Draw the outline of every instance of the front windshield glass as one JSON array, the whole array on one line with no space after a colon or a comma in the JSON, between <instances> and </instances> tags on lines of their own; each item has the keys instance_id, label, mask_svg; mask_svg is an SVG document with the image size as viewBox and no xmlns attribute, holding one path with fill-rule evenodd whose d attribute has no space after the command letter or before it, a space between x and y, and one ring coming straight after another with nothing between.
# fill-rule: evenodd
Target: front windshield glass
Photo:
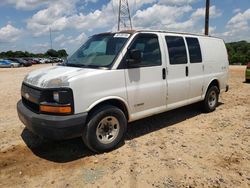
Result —
<instances>
[{"instance_id":1,"label":"front windshield glass","mask_svg":"<svg viewBox=\"0 0 250 188\"><path fill-rule=\"evenodd\" d=\"M113 61L116 57L125 43L128 39L130 35L130 34L123 33L119 33L117 34L105 34L95 35L91 37L68 59L67 65L70 66L89 67L96 68L103 67L107 67L111 65Z\"/></svg>"}]
</instances>

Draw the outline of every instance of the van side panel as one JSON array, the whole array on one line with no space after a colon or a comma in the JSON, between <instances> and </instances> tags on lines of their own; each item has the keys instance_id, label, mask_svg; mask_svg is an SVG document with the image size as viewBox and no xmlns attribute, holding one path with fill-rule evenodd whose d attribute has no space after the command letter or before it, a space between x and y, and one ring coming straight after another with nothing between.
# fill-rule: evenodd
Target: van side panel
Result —
<instances>
[{"instance_id":1,"label":"van side panel","mask_svg":"<svg viewBox=\"0 0 250 188\"><path fill-rule=\"evenodd\" d=\"M75 114L89 111L95 105L104 100L113 99L117 99L121 101L127 101L127 96L126 87L125 83L124 70L100 70L87 74L81 75L74 77L70 80L70 86L74 92L73 91L74 96ZM128 107L128 103L124 104ZM127 110L130 111L130 109Z\"/></svg>"},{"instance_id":2,"label":"van side panel","mask_svg":"<svg viewBox=\"0 0 250 188\"><path fill-rule=\"evenodd\" d=\"M214 79L218 80L220 89L223 92L226 88L228 77L228 64L229 66L227 51L224 43L223 40L215 38L204 37L200 37L200 42L202 53L203 60L204 64L204 80L203 99L205 96L206 92L209 85Z\"/></svg>"}]
</instances>

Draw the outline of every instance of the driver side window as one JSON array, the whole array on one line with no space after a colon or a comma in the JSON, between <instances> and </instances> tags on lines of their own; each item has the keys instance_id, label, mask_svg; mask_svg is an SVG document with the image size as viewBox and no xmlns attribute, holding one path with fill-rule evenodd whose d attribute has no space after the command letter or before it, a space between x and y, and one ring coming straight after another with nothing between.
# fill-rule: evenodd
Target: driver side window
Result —
<instances>
[{"instance_id":1,"label":"driver side window","mask_svg":"<svg viewBox=\"0 0 250 188\"><path fill-rule=\"evenodd\" d=\"M136 49L141 51L141 56L142 58L140 63L133 66L133 68L142 67L157 66L161 65L161 53L158 38L158 36L154 34L139 34L132 44L129 49L131 50Z\"/></svg>"}]
</instances>

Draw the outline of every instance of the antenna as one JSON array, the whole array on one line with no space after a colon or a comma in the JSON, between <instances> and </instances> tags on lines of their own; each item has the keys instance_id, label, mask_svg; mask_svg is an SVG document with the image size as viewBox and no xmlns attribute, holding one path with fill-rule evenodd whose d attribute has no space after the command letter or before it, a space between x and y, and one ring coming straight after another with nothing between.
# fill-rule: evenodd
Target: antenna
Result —
<instances>
[{"instance_id":1,"label":"antenna","mask_svg":"<svg viewBox=\"0 0 250 188\"><path fill-rule=\"evenodd\" d=\"M132 30L132 23L130 14L129 3L128 5L128 0L119 0L119 7L118 24L118 31L123 30Z\"/></svg>"}]
</instances>

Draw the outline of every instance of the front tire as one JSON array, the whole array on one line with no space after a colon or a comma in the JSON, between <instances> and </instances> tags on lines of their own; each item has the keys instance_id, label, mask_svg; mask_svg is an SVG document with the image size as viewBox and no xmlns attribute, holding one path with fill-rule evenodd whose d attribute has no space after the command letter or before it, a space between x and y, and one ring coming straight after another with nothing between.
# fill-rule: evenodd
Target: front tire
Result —
<instances>
[{"instance_id":1,"label":"front tire","mask_svg":"<svg viewBox=\"0 0 250 188\"><path fill-rule=\"evenodd\" d=\"M218 87L214 86L213 86L209 88L206 94L205 98L203 102L204 111L207 113L214 111L218 105L219 95L219 91Z\"/></svg>"},{"instance_id":2,"label":"front tire","mask_svg":"<svg viewBox=\"0 0 250 188\"><path fill-rule=\"evenodd\" d=\"M109 105L111 106L104 106L95 111L91 114L88 122L84 130L84 132L82 138L86 146L93 151L98 153L100 152L104 152L109 151L115 148L124 138L124 133L126 132L127 128L127 120L123 112L123 111L116 107Z\"/></svg>"}]
</instances>

